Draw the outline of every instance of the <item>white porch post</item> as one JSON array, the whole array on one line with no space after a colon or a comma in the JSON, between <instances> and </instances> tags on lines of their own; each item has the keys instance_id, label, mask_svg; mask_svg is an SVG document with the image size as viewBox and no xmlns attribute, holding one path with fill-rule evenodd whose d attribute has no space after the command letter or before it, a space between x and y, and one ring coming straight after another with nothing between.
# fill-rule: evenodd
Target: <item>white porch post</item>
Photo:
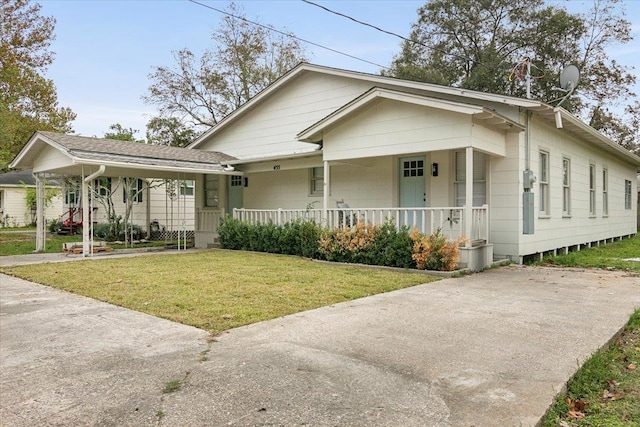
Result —
<instances>
[{"instance_id":1,"label":"white porch post","mask_svg":"<svg viewBox=\"0 0 640 427\"><path fill-rule=\"evenodd\" d=\"M323 173L323 214L322 221L328 223L328 205L330 189L330 167L329 162L325 160L323 163L324 168Z\"/></svg>"},{"instance_id":2,"label":"white porch post","mask_svg":"<svg viewBox=\"0 0 640 427\"><path fill-rule=\"evenodd\" d=\"M465 210L464 227L467 240L465 245L468 249L471 247L472 225L473 190L473 147L466 147L466 160L465 202Z\"/></svg>"},{"instance_id":3,"label":"white porch post","mask_svg":"<svg viewBox=\"0 0 640 427\"><path fill-rule=\"evenodd\" d=\"M82 190L82 224L83 246L83 257L86 257L90 252L90 245L89 236L90 226L89 212L90 208L89 204L88 187L91 184L86 182L84 174L83 174L81 182Z\"/></svg>"},{"instance_id":4,"label":"white porch post","mask_svg":"<svg viewBox=\"0 0 640 427\"><path fill-rule=\"evenodd\" d=\"M45 182L40 173L34 174L36 185L36 252L42 252L46 249L45 226L44 210L45 206Z\"/></svg>"}]
</instances>

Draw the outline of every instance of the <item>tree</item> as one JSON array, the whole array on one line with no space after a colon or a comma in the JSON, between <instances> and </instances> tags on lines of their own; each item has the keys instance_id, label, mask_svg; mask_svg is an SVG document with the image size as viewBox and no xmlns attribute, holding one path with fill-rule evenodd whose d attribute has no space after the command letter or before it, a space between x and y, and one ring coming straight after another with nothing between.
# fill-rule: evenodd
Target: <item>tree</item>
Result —
<instances>
[{"instance_id":1,"label":"tree","mask_svg":"<svg viewBox=\"0 0 640 427\"><path fill-rule=\"evenodd\" d=\"M68 108L58 107L57 93L53 82L43 76L48 66L52 63L54 55L49 49L50 43L54 38L55 18L41 16L39 4L30 5L28 0L0 0L0 170L6 170L7 166L36 130L44 130L64 132L72 132L71 123L75 118L75 114Z\"/></svg>"},{"instance_id":2,"label":"tree","mask_svg":"<svg viewBox=\"0 0 640 427\"><path fill-rule=\"evenodd\" d=\"M216 46L199 57L186 48L173 52L175 67L157 67L149 77L152 83L143 99L146 103L158 106L161 118L166 119L173 118L198 130L203 131L219 122L222 118L241 105L287 71L305 58L303 49L296 40L252 24L247 21L241 11L232 2L227 9L228 13L217 30L211 35Z\"/></svg>"},{"instance_id":3,"label":"tree","mask_svg":"<svg viewBox=\"0 0 640 427\"><path fill-rule=\"evenodd\" d=\"M194 130L187 127L175 117L164 118L158 117L153 117L147 124L147 128L146 135L148 143L156 145L164 145L180 147L186 147L195 136Z\"/></svg>"},{"instance_id":4,"label":"tree","mask_svg":"<svg viewBox=\"0 0 640 427\"><path fill-rule=\"evenodd\" d=\"M563 8L548 6L541 0L514 2L510 0L432 0L419 9L417 22L413 25L410 40L403 43L401 51L394 59L390 70L387 74L402 78L515 96L524 96L526 91L522 81L521 67L527 67L527 57L535 80L531 87L532 97L550 103L558 100L561 95L557 90L559 74L566 65L575 64L580 68L582 77L578 90L562 106L577 115L617 141L633 133L626 119L621 120L609 112L608 107L635 96L631 89L636 79L630 69L608 58L608 48L631 41L630 25L618 0L594 0L593 7L588 14L571 14ZM638 146L637 137L631 146Z\"/></svg>"},{"instance_id":5,"label":"tree","mask_svg":"<svg viewBox=\"0 0 640 427\"><path fill-rule=\"evenodd\" d=\"M142 139L136 139L135 135L140 131L132 128L124 128L120 123L116 123L109 126L109 130L112 132L106 132L103 138L123 141L127 141L143 143L146 142Z\"/></svg>"}]
</instances>

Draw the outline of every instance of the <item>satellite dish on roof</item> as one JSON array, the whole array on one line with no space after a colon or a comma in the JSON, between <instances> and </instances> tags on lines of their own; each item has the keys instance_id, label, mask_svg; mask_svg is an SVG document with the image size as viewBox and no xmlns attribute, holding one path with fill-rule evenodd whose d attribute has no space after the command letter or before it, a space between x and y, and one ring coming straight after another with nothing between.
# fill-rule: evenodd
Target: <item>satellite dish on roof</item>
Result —
<instances>
[{"instance_id":1,"label":"satellite dish on roof","mask_svg":"<svg viewBox=\"0 0 640 427\"><path fill-rule=\"evenodd\" d=\"M573 65L569 65L563 69L560 75L560 86L563 90L572 92L579 83L580 76L580 72L577 66Z\"/></svg>"},{"instance_id":2,"label":"satellite dish on roof","mask_svg":"<svg viewBox=\"0 0 640 427\"><path fill-rule=\"evenodd\" d=\"M556 106L556 108L561 106L561 105L574 91L579 82L580 78L580 72L577 66L573 65L569 65L563 69L560 75L560 82L561 90L568 92L560 101Z\"/></svg>"}]
</instances>

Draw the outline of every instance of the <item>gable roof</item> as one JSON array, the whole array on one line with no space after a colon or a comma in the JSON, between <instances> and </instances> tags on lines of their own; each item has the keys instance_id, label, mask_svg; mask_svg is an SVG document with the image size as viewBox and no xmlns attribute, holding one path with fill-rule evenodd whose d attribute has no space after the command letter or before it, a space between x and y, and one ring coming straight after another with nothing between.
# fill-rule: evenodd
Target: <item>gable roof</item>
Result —
<instances>
[{"instance_id":1,"label":"gable roof","mask_svg":"<svg viewBox=\"0 0 640 427\"><path fill-rule=\"evenodd\" d=\"M524 130L523 126L504 117L485 107L446 100L383 88L375 87L355 99L339 108L332 113L320 120L298 134L297 138L302 141L309 142L317 142L321 140L323 131L369 104L379 99L388 99L433 108L474 116L478 121L485 121L488 125L493 126L509 131L520 132Z\"/></svg>"},{"instance_id":2,"label":"gable roof","mask_svg":"<svg viewBox=\"0 0 640 427\"><path fill-rule=\"evenodd\" d=\"M306 73L312 72L344 77L370 82L374 86L385 86L392 85L400 88L420 90L435 94L459 96L483 102L491 102L532 109L545 108L543 103L539 101L482 92L427 83L404 80L393 77L384 76L335 68L306 63L303 62L293 68L260 92L244 104L225 117L213 127L199 136L190 144L187 148L197 148L209 138L238 119L245 113L270 95L278 90L292 80Z\"/></svg>"},{"instance_id":3,"label":"gable roof","mask_svg":"<svg viewBox=\"0 0 640 427\"><path fill-rule=\"evenodd\" d=\"M38 131L32 137L9 166L13 168L33 168L36 157L48 146L53 147L69 159L75 164L102 165L151 171L156 170L194 173L225 172L221 164L236 159L223 153L189 149L185 148L144 144L133 142Z\"/></svg>"},{"instance_id":4,"label":"gable roof","mask_svg":"<svg viewBox=\"0 0 640 427\"><path fill-rule=\"evenodd\" d=\"M419 91L428 96L454 96L469 100L471 105L481 105L487 102L507 105L528 110L548 121L557 123L555 118L558 113L565 120L563 128L569 132L640 168L640 157L630 152L601 133L583 122L562 108L554 107L541 101L488 93L459 88L399 79L397 78L352 71L306 63L300 63L244 104L225 117L213 127L199 136L190 144L187 148L197 148L214 135L240 119L252 109L272 94L285 86L291 81L302 76L306 73L318 73L355 79L371 83L372 88L383 86L392 86L401 91ZM487 109L485 113L493 115L487 120L500 122L504 118ZM299 140L307 140L309 128L298 133ZM320 121L312 126L320 125Z\"/></svg>"}]
</instances>

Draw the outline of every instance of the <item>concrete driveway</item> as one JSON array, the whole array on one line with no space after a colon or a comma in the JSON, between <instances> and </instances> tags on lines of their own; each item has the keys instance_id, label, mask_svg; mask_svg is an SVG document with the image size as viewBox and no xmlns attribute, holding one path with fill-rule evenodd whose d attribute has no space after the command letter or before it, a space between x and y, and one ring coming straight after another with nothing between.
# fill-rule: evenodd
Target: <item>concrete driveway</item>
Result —
<instances>
[{"instance_id":1,"label":"concrete driveway","mask_svg":"<svg viewBox=\"0 0 640 427\"><path fill-rule=\"evenodd\" d=\"M635 307L640 307L640 279L620 272L592 271L511 266L457 279L450 279L310 311L229 331L213 340L203 331L6 276L0 276L0 424L10 426L45 425L277 426L534 426L580 362L606 343L623 327ZM170 394L161 391L171 380L180 380L181 389Z\"/></svg>"}]
</instances>

